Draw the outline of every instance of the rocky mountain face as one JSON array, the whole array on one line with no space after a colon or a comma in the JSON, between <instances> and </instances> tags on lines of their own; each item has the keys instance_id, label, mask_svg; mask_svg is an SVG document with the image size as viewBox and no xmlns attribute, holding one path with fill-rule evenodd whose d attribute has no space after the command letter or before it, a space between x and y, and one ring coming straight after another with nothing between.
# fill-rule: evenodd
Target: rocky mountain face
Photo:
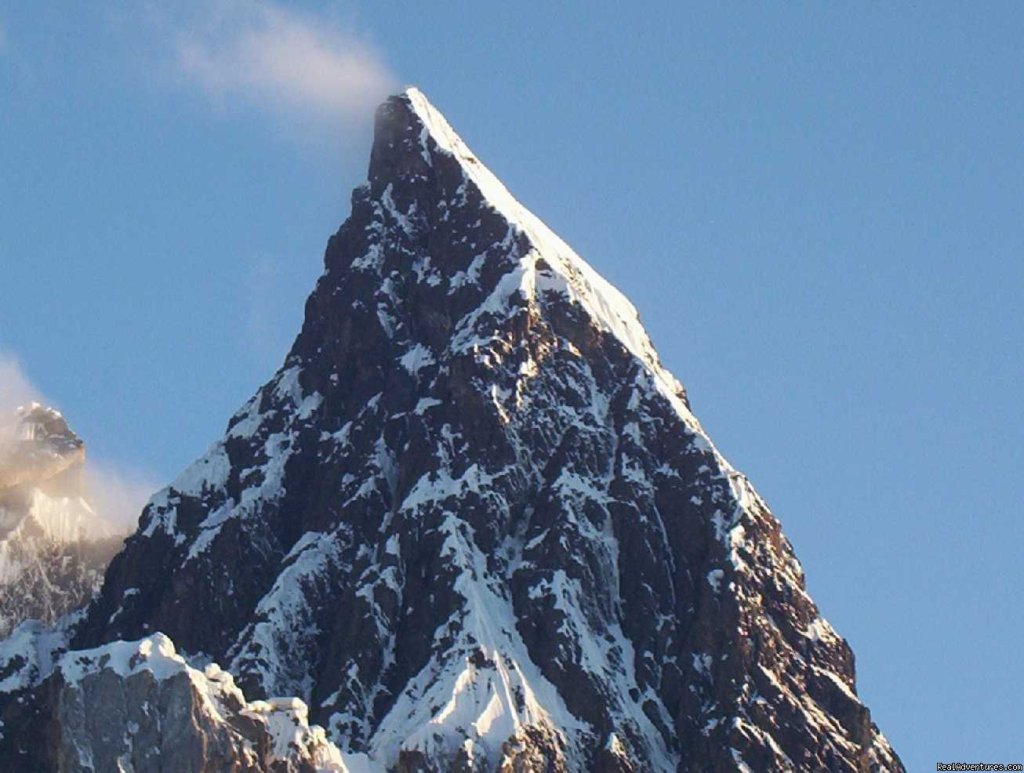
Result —
<instances>
[{"instance_id":1,"label":"rocky mountain face","mask_svg":"<svg viewBox=\"0 0 1024 773\"><path fill-rule=\"evenodd\" d=\"M11 422L5 422L0 435L0 639L6 637L22 620L35 619L51 624L66 613L85 604L100 587L107 564L120 547L124 535L92 509L82 478L85 446L58 411L34 403L19 410Z\"/></svg>"},{"instance_id":2,"label":"rocky mountain face","mask_svg":"<svg viewBox=\"0 0 1024 773\"><path fill-rule=\"evenodd\" d=\"M328 242L324 272L307 303L304 325L281 370L231 419L222 439L149 503L91 606L52 630L22 628L0 651L0 714L4 722L0 761L70 770L131 755L133 770L160 770L123 731L159 747L155 710L184 749L208 748L181 770L252 769L251 754L274 745L278 764L355 771L899 771L903 767L855 692L853 654L807 596L801 567L763 499L716 449L693 414L682 386L663 367L631 304L507 192L418 91L411 89L380 107L367 182L352 194L352 215ZM284 742L256 722L289 706L295 718ZM146 659L179 650L171 677ZM39 757L39 734L52 739L61 756ZM305 708L334 746L305 724ZM166 724L184 711L196 720Z\"/></svg>"},{"instance_id":3,"label":"rocky mountain face","mask_svg":"<svg viewBox=\"0 0 1024 773\"><path fill-rule=\"evenodd\" d=\"M44 666L50 674L32 690L17 693L21 700L4 712L4 736L17 739L18 750L5 749L3 770L62 771L251 771L255 773L307 773L346 770L336 747L327 740L322 728L308 726L307 706L295 698L247 702L230 675L211 663L201 670L190 667L165 635L157 634L135 642L119 642L95 649L65 653ZM36 622L22 627L0 647L3 658L28 663L39 653L53 647L61 633L41 631ZM10 680L20 678L16 672L7 676L0 688L11 691Z\"/></svg>"}]
</instances>

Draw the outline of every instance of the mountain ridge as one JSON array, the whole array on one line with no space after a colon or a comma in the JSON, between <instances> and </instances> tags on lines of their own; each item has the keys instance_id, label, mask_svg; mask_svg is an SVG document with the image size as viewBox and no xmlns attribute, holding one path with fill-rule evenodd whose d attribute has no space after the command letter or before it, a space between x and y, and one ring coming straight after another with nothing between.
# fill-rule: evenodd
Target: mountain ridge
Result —
<instances>
[{"instance_id":1,"label":"mountain ridge","mask_svg":"<svg viewBox=\"0 0 1024 773\"><path fill-rule=\"evenodd\" d=\"M853 656L806 594L802 570L773 515L745 477L724 460L693 415L682 385L662 367L633 306L494 179L420 92L412 88L379 108L367 182L352 193L352 215L328 243L324 272L307 302L304 324L280 371L230 420L225 436L146 506L136 532L111 565L99 597L68 630L73 651L167 633L189 660L224 664L250 699L295 694L349 760L381 770L741 770L762 769L903 770L899 760L854 692Z\"/></svg>"}]
</instances>

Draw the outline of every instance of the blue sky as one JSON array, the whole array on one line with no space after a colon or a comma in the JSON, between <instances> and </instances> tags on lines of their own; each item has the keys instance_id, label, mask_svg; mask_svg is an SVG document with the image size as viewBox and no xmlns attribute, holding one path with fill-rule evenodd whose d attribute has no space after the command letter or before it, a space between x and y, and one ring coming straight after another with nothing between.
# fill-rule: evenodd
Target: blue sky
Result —
<instances>
[{"instance_id":1,"label":"blue sky","mask_svg":"<svg viewBox=\"0 0 1024 773\"><path fill-rule=\"evenodd\" d=\"M318 275L325 241L347 215L349 192L365 175L372 105L407 82L420 86L508 187L635 302L665 362L687 385L694 408L724 453L753 480L781 520L807 571L810 592L857 653L860 692L911 770L931 769L937 760L1022 760L1021 515L1024 246L1024 14L1015 3L643 3L625 15L612 3L248 4L203 0L174 6L0 2L0 389L39 390L64 410L96 456L133 484L165 482L217 437L229 416L278 365L301 321L303 301Z\"/></svg>"}]
</instances>

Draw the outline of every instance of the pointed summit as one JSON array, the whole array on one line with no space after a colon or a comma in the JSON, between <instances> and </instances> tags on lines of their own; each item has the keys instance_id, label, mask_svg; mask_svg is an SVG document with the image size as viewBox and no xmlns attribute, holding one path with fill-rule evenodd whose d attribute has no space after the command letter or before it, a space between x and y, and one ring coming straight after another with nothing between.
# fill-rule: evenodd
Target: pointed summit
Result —
<instances>
[{"instance_id":1,"label":"pointed summit","mask_svg":"<svg viewBox=\"0 0 1024 773\"><path fill-rule=\"evenodd\" d=\"M633 304L608 282L534 214L522 205L478 158L420 90L411 87L378 107L367 183L353 194L353 213L367 202L374 208L374 218L383 225L394 225L409 239L431 237L426 261L411 266L419 279L429 266L428 282L433 286L447 285L449 297L493 274L504 275L501 287L493 289L505 297L489 297L489 303L544 305L548 299L569 303L591 325L611 337L644 365L658 386L694 426L699 426L689 411L684 390L677 380L664 369ZM361 271L402 273L407 267L398 263L380 264L377 251L358 242L343 267ZM327 258L328 273L335 267L330 249ZM339 236L348 236L344 228Z\"/></svg>"},{"instance_id":2,"label":"pointed summit","mask_svg":"<svg viewBox=\"0 0 1024 773\"><path fill-rule=\"evenodd\" d=\"M747 480L723 458L691 413L681 386L661 365L632 305L513 197L480 162L421 93L411 88L379 108L367 182L353 192L351 215L327 244L324 271L307 303L303 326L281 369L230 419L224 436L148 504L132 537L110 567L102 591L72 633L72 648L105 647L117 639L142 640L159 630L201 662L215 661L235 676L247 699L294 695L346 756L371 770L464 770L637 771L768 770L899 771L902 766L855 692L852 652L806 594L803 573L775 517ZM87 738L64 742L86 749Z\"/></svg>"}]
</instances>

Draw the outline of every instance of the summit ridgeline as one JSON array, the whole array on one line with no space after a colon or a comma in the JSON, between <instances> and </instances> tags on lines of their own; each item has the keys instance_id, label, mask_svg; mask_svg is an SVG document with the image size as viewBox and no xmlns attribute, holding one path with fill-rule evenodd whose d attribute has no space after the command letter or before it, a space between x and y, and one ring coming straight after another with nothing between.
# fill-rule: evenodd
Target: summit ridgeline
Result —
<instances>
[{"instance_id":1,"label":"summit ridgeline","mask_svg":"<svg viewBox=\"0 0 1024 773\"><path fill-rule=\"evenodd\" d=\"M806 594L803 572L778 522L746 478L723 458L694 416L682 385L663 367L631 303L506 191L419 91L411 89L379 107L367 181L353 192L351 215L327 244L324 271L307 302L303 326L280 370L229 420L224 437L146 505L137 529L112 563L100 594L79 618L34 638L35 666L7 666L13 690L0 700L5 726L0 761L9 770L28 760L46 770L57 764L51 748L131 760L135 770L158 770L154 759L188 759L188 769L407 771L900 771L903 767L856 693L853 654ZM173 698L200 718L188 727L160 714ZM102 727L98 719L112 702L108 715L139 728L135 735ZM39 743L40 726L59 744ZM149 699L149 715L132 703Z\"/></svg>"}]
</instances>

